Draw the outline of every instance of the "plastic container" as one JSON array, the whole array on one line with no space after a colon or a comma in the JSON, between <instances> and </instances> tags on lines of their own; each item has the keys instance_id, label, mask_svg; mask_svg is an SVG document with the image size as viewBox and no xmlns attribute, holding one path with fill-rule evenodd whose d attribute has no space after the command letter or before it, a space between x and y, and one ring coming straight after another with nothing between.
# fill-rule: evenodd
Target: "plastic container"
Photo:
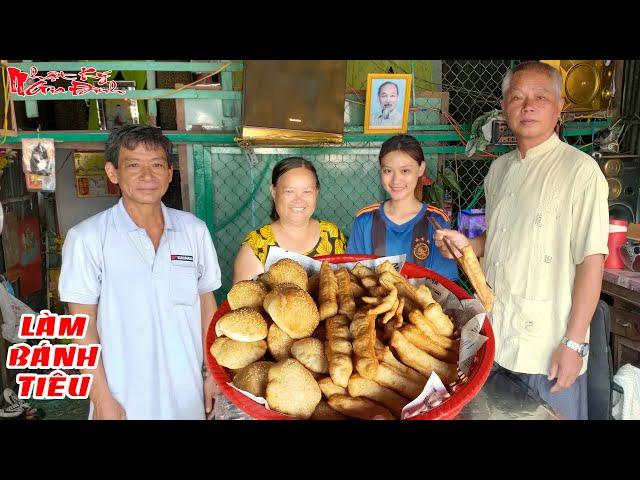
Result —
<instances>
[{"instance_id":1,"label":"plastic container","mask_svg":"<svg viewBox=\"0 0 640 480\"><path fill-rule=\"evenodd\" d=\"M619 249L627 242L627 231L628 223L626 220L616 219L610 219L609 229L608 244L609 254L604 264L604 268L617 269L624 269L624 262Z\"/></svg>"},{"instance_id":2,"label":"plastic container","mask_svg":"<svg viewBox=\"0 0 640 480\"><path fill-rule=\"evenodd\" d=\"M480 236L485 232L487 228L486 223L485 210L481 208L477 209L467 209L461 210L458 214L458 231L465 235L470 239Z\"/></svg>"},{"instance_id":3,"label":"plastic container","mask_svg":"<svg viewBox=\"0 0 640 480\"><path fill-rule=\"evenodd\" d=\"M486 317L481 331L488 339L476 354L475 361L471 368L466 382L458 386L451 396L442 403L425 413L411 418L410 420L425 420L454 419L460 412L464 406L476 396L486 381L492 367L495 351L494 335L489 321ZM228 385L231 379L226 370L218 364L210 352L211 346L215 340L215 324L220 317L231 310L226 299L217 310L208 329L206 341L206 356L208 368L223 394L234 404L255 419L264 420L298 420L294 418L265 408ZM428 269L406 262L401 272L408 278L431 278L440 282L460 299L467 299L472 298L467 292L450 280ZM370 255L345 255L316 256L316 260L326 260L332 263L341 263L354 262L365 259L377 258Z\"/></svg>"}]
</instances>

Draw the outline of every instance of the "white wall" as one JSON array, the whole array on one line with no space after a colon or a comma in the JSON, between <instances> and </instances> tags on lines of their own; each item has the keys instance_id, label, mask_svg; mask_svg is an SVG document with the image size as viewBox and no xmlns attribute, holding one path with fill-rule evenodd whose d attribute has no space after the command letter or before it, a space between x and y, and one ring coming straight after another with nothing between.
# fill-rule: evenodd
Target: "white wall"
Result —
<instances>
[{"instance_id":1,"label":"white wall","mask_svg":"<svg viewBox=\"0 0 640 480\"><path fill-rule=\"evenodd\" d=\"M119 200L119 197L107 197L81 198L77 197L76 193L73 150L56 148L56 168L57 172L56 181L56 202L58 221L60 230L60 234L64 237L69 229L83 220L112 206Z\"/></svg>"}]
</instances>

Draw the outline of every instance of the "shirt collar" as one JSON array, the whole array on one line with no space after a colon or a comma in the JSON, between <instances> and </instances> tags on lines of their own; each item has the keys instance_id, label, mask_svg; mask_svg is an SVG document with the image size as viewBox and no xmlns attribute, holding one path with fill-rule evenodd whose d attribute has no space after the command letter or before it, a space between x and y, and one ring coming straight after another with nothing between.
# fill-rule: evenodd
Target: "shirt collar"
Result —
<instances>
[{"instance_id":1,"label":"shirt collar","mask_svg":"<svg viewBox=\"0 0 640 480\"><path fill-rule=\"evenodd\" d=\"M114 219L117 230L121 232L126 232L135 231L140 229L131 218L123 204L123 200L121 197L119 201L114 207ZM161 206L164 222L165 231L170 230L174 231L178 229L174 226L174 222L172 220L172 216L167 207L161 202Z\"/></svg>"},{"instance_id":2,"label":"shirt collar","mask_svg":"<svg viewBox=\"0 0 640 480\"><path fill-rule=\"evenodd\" d=\"M559 138L555 132L549 137L549 138L540 144L528 150L524 159L521 155L520 152L516 147L515 152L515 159L520 160L526 161L543 155L549 152L559 145L561 142Z\"/></svg>"},{"instance_id":3,"label":"shirt collar","mask_svg":"<svg viewBox=\"0 0 640 480\"><path fill-rule=\"evenodd\" d=\"M389 200L386 200L380 204L379 208L379 212L384 221L388 228L399 233L403 233L408 229L413 227L416 223L422 219L426 211L427 205L426 203L422 202L422 206L419 212L413 218L402 224L397 224L387 217L384 211L384 204Z\"/></svg>"}]
</instances>

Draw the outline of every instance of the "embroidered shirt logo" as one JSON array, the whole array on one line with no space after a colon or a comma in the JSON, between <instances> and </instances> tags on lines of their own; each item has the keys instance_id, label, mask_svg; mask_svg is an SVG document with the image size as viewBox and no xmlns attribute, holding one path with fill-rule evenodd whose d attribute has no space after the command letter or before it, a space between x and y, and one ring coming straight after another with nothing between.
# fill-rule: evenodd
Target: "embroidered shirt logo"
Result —
<instances>
[{"instance_id":1,"label":"embroidered shirt logo","mask_svg":"<svg viewBox=\"0 0 640 480\"><path fill-rule=\"evenodd\" d=\"M424 237L419 237L415 239L415 244L413 248L413 254L415 258L421 261L425 260L429 256L430 250L429 246L428 241L425 241Z\"/></svg>"},{"instance_id":2,"label":"embroidered shirt logo","mask_svg":"<svg viewBox=\"0 0 640 480\"><path fill-rule=\"evenodd\" d=\"M193 262L193 256L183 255L171 255L171 260L174 261L176 260L181 261L186 261Z\"/></svg>"}]
</instances>

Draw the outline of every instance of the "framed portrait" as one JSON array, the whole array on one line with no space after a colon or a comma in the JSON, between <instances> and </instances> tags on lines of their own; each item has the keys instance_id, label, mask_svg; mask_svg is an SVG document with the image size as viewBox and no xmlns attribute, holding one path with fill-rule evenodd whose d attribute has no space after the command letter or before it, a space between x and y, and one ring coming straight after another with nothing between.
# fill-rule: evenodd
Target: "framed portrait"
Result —
<instances>
[{"instance_id":1,"label":"framed portrait","mask_svg":"<svg viewBox=\"0 0 640 480\"><path fill-rule=\"evenodd\" d=\"M407 131L412 74L368 74L365 109L364 133L403 133Z\"/></svg>"},{"instance_id":2,"label":"framed portrait","mask_svg":"<svg viewBox=\"0 0 640 480\"><path fill-rule=\"evenodd\" d=\"M76 184L76 192L78 197L90 197L119 196L120 191L118 185L112 183L108 178L104 169L105 161L104 152L75 152L74 157Z\"/></svg>"}]
</instances>

